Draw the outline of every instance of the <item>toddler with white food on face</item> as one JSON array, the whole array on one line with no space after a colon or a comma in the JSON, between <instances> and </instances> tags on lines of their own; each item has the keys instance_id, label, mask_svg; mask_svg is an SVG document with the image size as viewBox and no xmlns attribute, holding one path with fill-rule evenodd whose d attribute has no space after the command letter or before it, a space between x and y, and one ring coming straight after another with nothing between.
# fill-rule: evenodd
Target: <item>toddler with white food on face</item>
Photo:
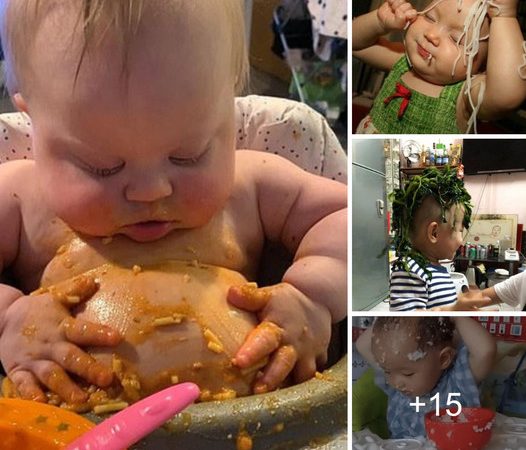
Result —
<instances>
[{"instance_id":1,"label":"toddler with white food on face","mask_svg":"<svg viewBox=\"0 0 526 450\"><path fill-rule=\"evenodd\" d=\"M427 412L435 409L436 404L430 399L439 393L440 408L451 407L448 403L450 393L461 395L453 397L463 406L481 406L477 384L488 375L493 364L496 352L496 343L489 333L473 319L466 317L378 317L372 326L365 330L356 343L357 349L376 371L375 382L388 396L387 420L391 438L397 439L421 436L425 436L424 417ZM454 344L454 334L455 328L462 342L458 349ZM416 396L423 405L418 412L409 403L415 403Z\"/></svg>"}]
</instances>

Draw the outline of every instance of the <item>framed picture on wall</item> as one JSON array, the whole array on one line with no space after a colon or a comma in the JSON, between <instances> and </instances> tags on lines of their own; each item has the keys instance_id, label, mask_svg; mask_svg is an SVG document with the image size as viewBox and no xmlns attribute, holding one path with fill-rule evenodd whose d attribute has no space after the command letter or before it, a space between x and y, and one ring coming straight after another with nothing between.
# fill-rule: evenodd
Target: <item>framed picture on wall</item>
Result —
<instances>
[{"instance_id":1,"label":"framed picture on wall","mask_svg":"<svg viewBox=\"0 0 526 450\"><path fill-rule=\"evenodd\" d=\"M490 244L495 245L499 240L503 240L509 237L511 240L511 247L516 248L517 228L518 218L517 214L481 214L472 216L472 222L464 241L473 243L486 245Z\"/></svg>"}]
</instances>

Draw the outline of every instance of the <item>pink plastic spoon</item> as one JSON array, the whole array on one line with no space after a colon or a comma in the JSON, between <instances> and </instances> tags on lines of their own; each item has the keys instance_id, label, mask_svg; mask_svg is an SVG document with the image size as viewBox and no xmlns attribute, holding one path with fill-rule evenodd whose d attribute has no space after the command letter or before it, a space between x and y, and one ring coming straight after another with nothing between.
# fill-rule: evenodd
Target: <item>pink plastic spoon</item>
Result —
<instances>
[{"instance_id":1,"label":"pink plastic spoon","mask_svg":"<svg viewBox=\"0 0 526 450\"><path fill-rule=\"evenodd\" d=\"M102 422L67 446L66 450L121 450L133 444L154 430L190 404L199 396L199 389L197 385L188 382L172 386L150 396L128 407Z\"/></svg>"}]
</instances>

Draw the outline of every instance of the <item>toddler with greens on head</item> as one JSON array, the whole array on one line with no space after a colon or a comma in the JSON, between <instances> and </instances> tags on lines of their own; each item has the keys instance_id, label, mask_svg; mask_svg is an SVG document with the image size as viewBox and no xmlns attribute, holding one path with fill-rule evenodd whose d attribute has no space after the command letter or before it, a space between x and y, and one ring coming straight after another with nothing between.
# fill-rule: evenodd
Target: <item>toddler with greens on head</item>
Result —
<instances>
[{"instance_id":1,"label":"toddler with greens on head","mask_svg":"<svg viewBox=\"0 0 526 450\"><path fill-rule=\"evenodd\" d=\"M346 186L312 174L275 155L248 150L235 152L234 97L247 78L242 5L240 0L6 0L1 3L1 37L6 57L7 85L15 106L30 116L33 128L34 160L11 161L0 166L0 267L4 283L0 285L0 361L21 398L45 401L47 389L71 404L85 402L88 394L79 388L79 379L103 388L113 383L113 369L86 352L88 346L107 347L109 353L124 337L111 326L120 323L119 308L110 310L105 325L77 317L69 310L88 300L98 290L97 278L80 294L63 295L60 302L46 289L33 293L45 279L58 282L110 262L116 267L131 267L140 280L142 267L176 259L211 274L219 266L254 281L265 241L281 242L294 257L278 284L258 288L254 283L230 287L224 301L255 314L259 323L236 353L232 365L242 371L259 364L261 371L253 387L255 393L277 389L289 375L298 382L308 379L326 363L332 323L342 320L346 313ZM200 321L196 312L191 321L172 313L169 330L182 330ZM163 364L166 352L184 342L184 336L170 345L158 346L154 357ZM143 297L141 307L132 319L139 322L150 306ZM221 345L205 330L210 349L221 352ZM133 350L146 358L140 346L152 330L148 328ZM206 375L207 368L197 363L191 369ZM181 283L192 284L192 278L182 275ZM126 299L126 285L122 285L122 299Z\"/></svg>"},{"instance_id":2,"label":"toddler with greens on head","mask_svg":"<svg viewBox=\"0 0 526 450\"><path fill-rule=\"evenodd\" d=\"M376 68L390 72L375 99L369 115L358 125L357 133L440 133L451 134L476 132L476 119L493 120L519 107L526 97L523 36L517 18L518 0L431 0L422 12L417 12L409 1L401 0L387 0L377 9L354 19L352 29L353 55ZM402 31L404 35L403 43L391 42L382 37L392 31Z\"/></svg>"},{"instance_id":3,"label":"toddler with greens on head","mask_svg":"<svg viewBox=\"0 0 526 450\"><path fill-rule=\"evenodd\" d=\"M453 310L473 309L490 304L490 299L471 291L457 294L455 286L447 269L440 264L440 260L452 260L463 239L462 234L464 228L468 228L471 220L471 197L465 188L462 180L457 177L457 170L448 166L443 170L432 168L425 169L422 175L413 176L400 188L392 192L389 198L392 203L392 230L394 234L394 245L397 258L393 263L390 279L390 309L396 311L426 310L430 309Z\"/></svg>"},{"instance_id":4,"label":"toddler with greens on head","mask_svg":"<svg viewBox=\"0 0 526 450\"><path fill-rule=\"evenodd\" d=\"M424 416L429 411L435 410L436 404L430 399L438 394L440 408L451 407L449 401L452 397L462 406L481 406L477 384L490 373L496 354L496 343L490 334L476 321L467 317L378 317L373 324L358 339L356 346L358 351L376 371L375 382L388 396L387 422L391 438L396 439L425 436ZM417 396L420 403L425 403L418 412L410 403L416 402ZM457 346L454 342L454 332L455 328L462 342Z\"/></svg>"}]
</instances>

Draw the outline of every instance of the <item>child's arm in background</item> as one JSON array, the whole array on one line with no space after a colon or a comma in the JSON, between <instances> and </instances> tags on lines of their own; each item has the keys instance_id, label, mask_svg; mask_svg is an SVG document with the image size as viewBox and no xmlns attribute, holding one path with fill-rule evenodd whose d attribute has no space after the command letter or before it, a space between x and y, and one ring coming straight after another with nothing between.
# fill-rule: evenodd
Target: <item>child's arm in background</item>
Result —
<instances>
[{"instance_id":1,"label":"child's arm in background","mask_svg":"<svg viewBox=\"0 0 526 450\"><path fill-rule=\"evenodd\" d=\"M500 14L496 15L498 10L490 5L488 12L490 19L490 27L486 73L480 76L486 83L485 94L478 115L481 120L491 120L518 108L526 98L526 81L519 76L519 68L524 62L523 37L517 17L517 0L496 0L492 2L500 7ZM481 83L474 81L472 90L472 98L477 99ZM461 96L468 117L471 113L471 107L466 96ZM522 74L526 74L526 70L522 70Z\"/></svg>"},{"instance_id":2,"label":"child's arm in background","mask_svg":"<svg viewBox=\"0 0 526 450\"><path fill-rule=\"evenodd\" d=\"M376 68L387 71L391 68L404 52L404 48L402 43L393 43L381 37L392 31L399 30L403 30L407 23L416 17L416 11L409 2L402 0L388 0L377 9L354 19L352 25L352 35L353 55Z\"/></svg>"},{"instance_id":3,"label":"child's arm in background","mask_svg":"<svg viewBox=\"0 0 526 450\"><path fill-rule=\"evenodd\" d=\"M495 339L474 319L467 317L453 317L457 331L468 350L470 367L474 378L477 383L484 379L488 375L492 368L494 363L497 348Z\"/></svg>"},{"instance_id":4,"label":"child's arm in background","mask_svg":"<svg viewBox=\"0 0 526 450\"><path fill-rule=\"evenodd\" d=\"M229 301L239 307L257 312L261 323L242 346L234 360L239 367L249 367L267 356L272 355L261 379L256 383L255 392L262 392L277 388L290 372L296 381L301 382L313 376L317 368L326 363L332 323L340 322L346 315L347 299L347 189L343 184L307 173L292 163L276 156L263 153L246 151L241 156L250 160L247 166L255 179L260 218L265 236L268 240L282 243L294 256L294 260L278 285L260 288L232 288L229 293Z\"/></svg>"},{"instance_id":5,"label":"child's arm in background","mask_svg":"<svg viewBox=\"0 0 526 450\"><path fill-rule=\"evenodd\" d=\"M0 360L7 374L23 398L41 401L45 401L46 397L40 386L45 386L69 402L85 400L85 395L66 374L66 370L101 386L109 384L112 378L111 369L97 363L76 345L113 345L121 338L107 327L91 324L73 319L65 306L56 301L48 294L43 295L27 296L17 289L6 284L0 284ZM0 241L0 274L9 268L15 261L19 250L19 239L22 223L20 197L14 187L20 182L18 161L0 165L0 227L2 234Z\"/></svg>"},{"instance_id":6,"label":"child's arm in background","mask_svg":"<svg viewBox=\"0 0 526 450\"><path fill-rule=\"evenodd\" d=\"M378 367L378 363L376 361L372 352L373 326L371 325L359 336L356 342L356 348L363 358L368 362L371 367Z\"/></svg>"}]
</instances>

